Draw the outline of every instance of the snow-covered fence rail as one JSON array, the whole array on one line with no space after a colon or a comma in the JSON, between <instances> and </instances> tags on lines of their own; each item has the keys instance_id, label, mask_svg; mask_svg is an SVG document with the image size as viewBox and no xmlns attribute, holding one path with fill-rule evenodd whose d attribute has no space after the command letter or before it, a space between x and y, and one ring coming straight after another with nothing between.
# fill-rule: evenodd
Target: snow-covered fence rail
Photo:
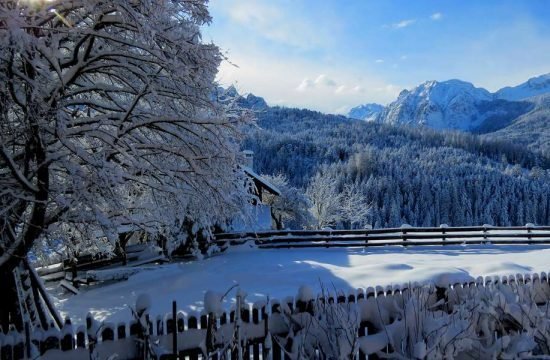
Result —
<instances>
[{"instance_id":1,"label":"snow-covered fence rail","mask_svg":"<svg viewBox=\"0 0 550 360\"><path fill-rule=\"evenodd\" d=\"M136 244L127 246L124 256L111 254L101 254L95 255L87 254L79 256L73 259L66 259L59 263L36 268L37 272L44 281L54 281L63 279L86 284L93 281L112 280L127 278L126 275L138 271L135 269L121 269L120 266L127 266L131 268L149 263L167 261L162 249L148 244ZM98 270L98 269L114 268L117 270Z\"/></svg>"},{"instance_id":2,"label":"snow-covered fence rail","mask_svg":"<svg viewBox=\"0 0 550 360\"><path fill-rule=\"evenodd\" d=\"M298 248L321 247L364 247L394 245L406 246L423 245L441 245L482 244L486 243L497 244L550 244L550 226L499 227L489 226L463 227L445 227L408 227L381 229L338 230L290 230L255 232L223 233L215 235L217 243L221 246L241 244L248 241L253 241L261 248Z\"/></svg>"},{"instance_id":3,"label":"snow-covered fence rail","mask_svg":"<svg viewBox=\"0 0 550 360\"><path fill-rule=\"evenodd\" d=\"M405 284L401 286L371 287L347 293L326 289L315 298L311 289L302 286L296 297L260 302L250 306L242 302L239 310L235 307L225 312L214 310L209 314L186 315L175 311L164 316L142 316L143 322L136 320L120 324L99 323L89 314L85 325L75 329L68 320L61 330L35 331L30 336L14 331L5 334L0 331L0 358L17 360L26 357L49 359L105 359L115 354L117 359L143 359L144 344L150 344L151 351L160 359L175 359L174 353L181 359L269 359L336 358L371 359L380 357L395 358L509 358L550 355L550 285L547 273L498 277L454 278L443 276L435 280L434 285Z\"/></svg>"}]
</instances>

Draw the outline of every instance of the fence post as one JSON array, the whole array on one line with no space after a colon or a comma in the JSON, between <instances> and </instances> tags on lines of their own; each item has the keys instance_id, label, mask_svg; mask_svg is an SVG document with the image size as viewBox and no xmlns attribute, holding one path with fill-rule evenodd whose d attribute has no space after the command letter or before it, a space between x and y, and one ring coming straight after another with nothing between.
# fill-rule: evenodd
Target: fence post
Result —
<instances>
[{"instance_id":1,"label":"fence post","mask_svg":"<svg viewBox=\"0 0 550 360\"><path fill-rule=\"evenodd\" d=\"M267 334L263 344L263 359L269 360L273 360L273 351L272 353L273 346L272 337L271 335L268 331Z\"/></svg>"},{"instance_id":2,"label":"fence post","mask_svg":"<svg viewBox=\"0 0 550 360\"><path fill-rule=\"evenodd\" d=\"M31 344L30 333L30 329L28 321L26 322L25 323L25 347L26 357L30 359L31 357Z\"/></svg>"},{"instance_id":3,"label":"fence post","mask_svg":"<svg viewBox=\"0 0 550 360\"><path fill-rule=\"evenodd\" d=\"M264 332L265 336L262 348L263 352L262 350L263 359L271 359L272 340L271 335L269 331L269 318L267 308L269 306L269 302L268 302L261 308L261 312L262 320L264 323Z\"/></svg>"},{"instance_id":4,"label":"fence post","mask_svg":"<svg viewBox=\"0 0 550 360\"><path fill-rule=\"evenodd\" d=\"M358 331L358 337L362 337L366 336L367 322L365 321L361 321L360 324ZM360 349L359 350L359 357L358 355L359 360L367 360L367 357L365 353Z\"/></svg>"},{"instance_id":5,"label":"fence post","mask_svg":"<svg viewBox=\"0 0 550 360\"><path fill-rule=\"evenodd\" d=\"M177 316L176 303L175 299L172 303L172 340L173 352L174 359L177 359L178 355L177 336Z\"/></svg>"},{"instance_id":6,"label":"fence post","mask_svg":"<svg viewBox=\"0 0 550 360\"><path fill-rule=\"evenodd\" d=\"M240 324L241 320L241 301L242 303L241 293L239 289L237 292L236 301L235 322L235 335L237 347L237 359L239 360L243 360L243 356L241 344Z\"/></svg>"},{"instance_id":7,"label":"fence post","mask_svg":"<svg viewBox=\"0 0 550 360\"><path fill-rule=\"evenodd\" d=\"M271 337L272 360L281 360L281 347L278 341L274 336L273 333ZM281 314L281 309L280 304L276 304L272 303L271 308L271 316L274 316L274 314Z\"/></svg>"},{"instance_id":8,"label":"fence post","mask_svg":"<svg viewBox=\"0 0 550 360\"><path fill-rule=\"evenodd\" d=\"M86 318L86 332L88 339L88 349L91 356L94 352L95 345L97 341L97 335L98 337L97 330L98 332L96 321L91 313L88 313L87 317Z\"/></svg>"},{"instance_id":9,"label":"fence post","mask_svg":"<svg viewBox=\"0 0 550 360\"><path fill-rule=\"evenodd\" d=\"M214 312L212 312L208 314L207 323L206 346L207 356L208 358L215 350L215 341L216 321L216 316ZM202 328L202 323L201 326Z\"/></svg>"},{"instance_id":10,"label":"fence post","mask_svg":"<svg viewBox=\"0 0 550 360\"><path fill-rule=\"evenodd\" d=\"M149 314L145 313L145 318L146 326L143 332L144 338L144 358L146 359L148 358L150 349L149 348L149 338L152 333L151 329L152 325L150 322L150 319Z\"/></svg>"},{"instance_id":11,"label":"fence post","mask_svg":"<svg viewBox=\"0 0 550 360\"><path fill-rule=\"evenodd\" d=\"M252 356L254 360L259 360L260 358L260 348L259 343L261 342L257 338L253 340L252 347ZM260 308L257 306L255 304L252 310L252 323L256 325L260 324Z\"/></svg>"}]
</instances>

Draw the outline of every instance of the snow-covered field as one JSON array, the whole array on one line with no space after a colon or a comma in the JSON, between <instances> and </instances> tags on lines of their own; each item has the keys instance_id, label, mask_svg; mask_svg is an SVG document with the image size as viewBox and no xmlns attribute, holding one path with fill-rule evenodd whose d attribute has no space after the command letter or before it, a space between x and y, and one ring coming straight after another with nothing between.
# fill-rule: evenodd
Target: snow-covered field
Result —
<instances>
[{"instance_id":1,"label":"snow-covered field","mask_svg":"<svg viewBox=\"0 0 550 360\"><path fill-rule=\"evenodd\" d=\"M188 313L202 310L205 290L213 290L223 293L236 283L248 293L247 301L251 302L295 295L300 285L306 284L320 291L320 283L331 289L348 291L352 289L381 285L402 284L415 281L430 282L442 273L460 278L494 275L508 275L520 273L546 272L550 271L550 246L528 245L472 245L468 246L428 246L403 248L393 247L362 249L335 248L331 249L288 249L266 250L252 249L246 246L231 249L220 255L203 260L167 264L148 267L124 281L83 289L79 295L69 297L56 288L49 288L63 316L69 316L77 323L81 323L90 310L98 319L116 322L131 319L129 307L134 305L137 296L142 293L149 293L153 300L152 315L163 314L171 311L172 300L176 300L180 309ZM234 290L229 295L229 302L233 302Z\"/></svg>"}]
</instances>

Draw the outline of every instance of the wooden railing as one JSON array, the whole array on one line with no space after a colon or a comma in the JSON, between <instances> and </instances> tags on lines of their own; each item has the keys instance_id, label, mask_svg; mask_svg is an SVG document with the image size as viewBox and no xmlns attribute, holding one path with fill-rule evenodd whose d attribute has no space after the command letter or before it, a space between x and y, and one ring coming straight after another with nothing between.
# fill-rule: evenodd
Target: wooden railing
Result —
<instances>
[{"instance_id":1,"label":"wooden railing","mask_svg":"<svg viewBox=\"0 0 550 360\"><path fill-rule=\"evenodd\" d=\"M253 242L260 248L266 249L291 248L311 248L402 246L429 245L495 244L531 244L550 245L550 226L497 227L489 226L470 227L409 227L378 229L337 230L291 230L248 232L220 233L215 235L215 243L223 249L228 246L242 244L249 241ZM122 264L122 259L118 257L112 258L93 258L89 256L80 258L78 262L72 267L66 260L62 263L37 269L38 273L44 281L68 279L73 280L73 272L79 272L78 281L87 283L90 279L86 276L86 270L95 269L100 269L108 265ZM128 259L130 262L136 256L130 247Z\"/></svg>"},{"instance_id":2,"label":"wooden railing","mask_svg":"<svg viewBox=\"0 0 550 360\"><path fill-rule=\"evenodd\" d=\"M550 244L550 226L499 227L487 226L476 226L474 227L423 227L419 228L409 227L377 229L343 230L293 230L223 233L215 235L217 244L222 246L242 244L248 241L253 241L261 248L300 248L323 247L363 247L380 246L449 245L472 244Z\"/></svg>"}]
</instances>

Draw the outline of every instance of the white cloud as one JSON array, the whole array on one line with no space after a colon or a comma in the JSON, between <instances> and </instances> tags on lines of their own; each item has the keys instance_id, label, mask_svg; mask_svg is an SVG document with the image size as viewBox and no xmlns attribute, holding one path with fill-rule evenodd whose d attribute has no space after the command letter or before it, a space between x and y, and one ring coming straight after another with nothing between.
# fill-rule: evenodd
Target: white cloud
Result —
<instances>
[{"instance_id":1,"label":"white cloud","mask_svg":"<svg viewBox=\"0 0 550 360\"><path fill-rule=\"evenodd\" d=\"M317 87L333 87L337 86L337 82L330 78L325 74L320 74L314 79L316 80L312 80L308 78L304 78L296 88L296 90L303 92L304 91Z\"/></svg>"},{"instance_id":2,"label":"white cloud","mask_svg":"<svg viewBox=\"0 0 550 360\"><path fill-rule=\"evenodd\" d=\"M303 79L301 83L297 86L296 90L301 91L305 91L309 88L313 88L315 86L315 82L310 79L306 78L304 79Z\"/></svg>"},{"instance_id":3,"label":"white cloud","mask_svg":"<svg viewBox=\"0 0 550 360\"><path fill-rule=\"evenodd\" d=\"M443 15L442 13L438 12L435 13L430 16L430 17L432 20L437 21L442 19Z\"/></svg>"},{"instance_id":4,"label":"white cloud","mask_svg":"<svg viewBox=\"0 0 550 360\"><path fill-rule=\"evenodd\" d=\"M377 63L384 63L384 60L382 59L378 59L374 61Z\"/></svg>"},{"instance_id":5,"label":"white cloud","mask_svg":"<svg viewBox=\"0 0 550 360\"><path fill-rule=\"evenodd\" d=\"M274 42L303 49L309 49L317 47L330 40L330 34L323 31L303 17L296 16L292 11L293 7L280 4L275 5L269 1L234 0L215 2L216 10L225 15L234 23L248 29L261 37Z\"/></svg>"},{"instance_id":6,"label":"white cloud","mask_svg":"<svg viewBox=\"0 0 550 360\"><path fill-rule=\"evenodd\" d=\"M337 85L335 81L324 74L321 74L316 78L314 83L317 85L323 85L333 87Z\"/></svg>"},{"instance_id":7,"label":"white cloud","mask_svg":"<svg viewBox=\"0 0 550 360\"><path fill-rule=\"evenodd\" d=\"M396 29L404 28L413 25L416 21L416 19L405 19L407 20L403 20L397 23L392 24L392 27Z\"/></svg>"},{"instance_id":8,"label":"white cloud","mask_svg":"<svg viewBox=\"0 0 550 360\"><path fill-rule=\"evenodd\" d=\"M341 95L352 96L360 94L365 93L365 89L360 85L341 85L333 92L336 94Z\"/></svg>"}]
</instances>

